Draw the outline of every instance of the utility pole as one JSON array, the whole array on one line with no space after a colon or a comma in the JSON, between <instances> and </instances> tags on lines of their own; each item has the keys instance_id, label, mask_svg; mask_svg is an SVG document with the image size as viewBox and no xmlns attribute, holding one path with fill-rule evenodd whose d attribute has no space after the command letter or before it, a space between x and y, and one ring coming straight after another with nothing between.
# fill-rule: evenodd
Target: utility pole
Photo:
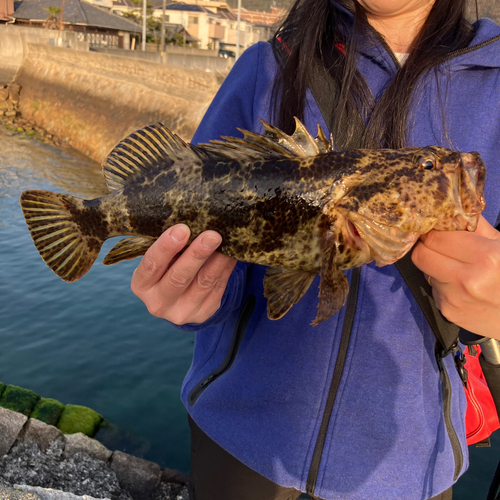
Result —
<instances>
[{"instance_id":1,"label":"utility pole","mask_svg":"<svg viewBox=\"0 0 500 500\"><path fill-rule=\"evenodd\" d=\"M160 44L162 57L165 50L165 18L166 4L166 0L163 0L162 9L163 7L162 18L161 39Z\"/></svg>"},{"instance_id":2,"label":"utility pole","mask_svg":"<svg viewBox=\"0 0 500 500\"><path fill-rule=\"evenodd\" d=\"M237 32L236 51L236 55L235 60L239 59L240 49L240 31L241 11L241 0L238 0L238 4L237 25Z\"/></svg>"},{"instance_id":3,"label":"utility pole","mask_svg":"<svg viewBox=\"0 0 500 500\"><path fill-rule=\"evenodd\" d=\"M62 0L62 5L60 19L59 26L58 41L58 45L62 46L62 41L61 34L63 27L63 16L64 12L65 0Z\"/></svg>"},{"instance_id":4,"label":"utility pole","mask_svg":"<svg viewBox=\"0 0 500 500\"><path fill-rule=\"evenodd\" d=\"M142 51L146 52L146 10L147 0L143 0L143 17L142 36Z\"/></svg>"}]
</instances>

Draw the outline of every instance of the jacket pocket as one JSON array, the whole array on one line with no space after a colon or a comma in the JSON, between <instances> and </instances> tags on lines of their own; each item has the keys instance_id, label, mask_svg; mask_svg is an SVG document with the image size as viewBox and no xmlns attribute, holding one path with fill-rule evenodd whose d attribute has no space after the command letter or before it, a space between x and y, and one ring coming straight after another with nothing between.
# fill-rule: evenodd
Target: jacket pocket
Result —
<instances>
[{"instance_id":1,"label":"jacket pocket","mask_svg":"<svg viewBox=\"0 0 500 500\"><path fill-rule=\"evenodd\" d=\"M199 382L190 392L188 398L188 402L192 407L201 395L208 387L212 383L219 377L229 370L238 352L243 337L249 322L251 316L254 310L256 301L254 295L249 295L246 300L241 310L237 320L229 349L224 361L213 371Z\"/></svg>"},{"instance_id":2,"label":"jacket pocket","mask_svg":"<svg viewBox=\"0 0 500 500\"><path fill-rule=\"evenodd\" d=\"M455 429L452 422L451 413L452 389L451 382L439 348L439 342L436 345L436 358L439 370L441 382L443 403L443 415L446 431L452 448L454 460L454 471L453 480L456 481L459 476L463 466L464 460L462 448Z\"/></svg>"}]
</instances>

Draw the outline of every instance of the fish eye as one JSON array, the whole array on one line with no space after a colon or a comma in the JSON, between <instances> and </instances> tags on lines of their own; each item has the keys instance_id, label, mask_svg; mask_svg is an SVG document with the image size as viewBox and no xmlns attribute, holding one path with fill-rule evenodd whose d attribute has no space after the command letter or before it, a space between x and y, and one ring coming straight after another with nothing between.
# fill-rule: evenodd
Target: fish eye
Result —
<instances>
[{"instance_id":1,"label":"fish eye","mask_svg":"<svg viewBox=\"0 0 500 500\"><path fill-rule=\"evenodd\" d=\"M419 159L419 165L421 169L428 170L435 170L436 168L436 162L434 159L427 157L425 158L423 157Z\"/></svg>"}]
</instances>

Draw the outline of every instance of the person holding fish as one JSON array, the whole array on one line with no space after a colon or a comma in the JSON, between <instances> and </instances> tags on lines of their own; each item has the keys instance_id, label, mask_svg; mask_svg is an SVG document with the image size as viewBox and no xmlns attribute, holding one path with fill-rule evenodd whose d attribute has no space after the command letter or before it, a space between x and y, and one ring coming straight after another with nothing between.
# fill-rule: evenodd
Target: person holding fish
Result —
<instances>
[{"instance_id":1,"label":"person holding fish","mask_svg":"<svg viewBox=\"0 0 500 500\"><path fill-rule=\"evenodd\" d=\"M434 353L435 338L394 265L380 268L370 264L362 268L356 314L348 346L342 343L343 310L318 326L309 326L317 308L317 286L313 286L285 317L272 323L266 316L261 266L247 267L217 252L223 238L215 231L205 231L174 261L191 238L188 225L170 227L147 252L132 279L132 288L154 314L197 333L193 364L184 382L182 397L191 417L193 498L197 500L225 499L293 499L307 491L312 498L354 500L395 500L450 499L452 485L468 467L464 430L465 397L452 359L444 359L453 385L449 415L454 431L449 432L443 418L443 405ZM274 123L288 133L294 131L293 116L301 118L312 133L318 123L327 126L307 87L313 59L320 58L342 87L335 111L334 139L348 144L351 131L349 94L369 125L363 146L396 148L436 144L464 151L479 150L487 165L486 208L474 231L430 231L420 238L413 251L412 262L428 276L438 308L451 321L474 333L500 339L500 234L493 227L500 212L500 27L485 19L472 26L464 19L465 0L360 0L354 4L346 1L298 0L278 33L288 53L277 62L271 44L262 43L248 49L237 63L220 90L193 139L194 144L237 134L237 127L262 132L258 118L273 121L269 111L276 108ZM335 366L341 348L348 349L342 371Z\"/></svg>"},{"instance_id":2,"label":"person holding fish","mask_svg":"<svg viewBox=\"0 0 500 500\"><path fill-rule=\"evenodd\" d=\"M221 87L192 140L196 147L187 145L161 125L147 127L122 140L102 166L112 194L92 201L41 191L24 192L20 202L35 243L46 263L63 279L74 282L90 269L106 237L129 234L104 259L105 265L144 255L132 278L132 289L152 314L196 334L193 362L182 387L182 399L188 411L192 434L191 500L293 500L305 492L312 498L327 500L451 500L453 485L468 467L464 417L467 401L451 355L436 364L434 334L394 263L413 248L412 260L429 281L436 304L447 319L476 334L500 339L500 233L494 228L500 220L500 27L487 18L471 24L465 19L466 0L297 0L271 43L260 43L245 51ZM329 74L328 84L318 90L321 72ZM333 121L322 115L325 106L332 110Z\"/></svg>"}]
</instances>

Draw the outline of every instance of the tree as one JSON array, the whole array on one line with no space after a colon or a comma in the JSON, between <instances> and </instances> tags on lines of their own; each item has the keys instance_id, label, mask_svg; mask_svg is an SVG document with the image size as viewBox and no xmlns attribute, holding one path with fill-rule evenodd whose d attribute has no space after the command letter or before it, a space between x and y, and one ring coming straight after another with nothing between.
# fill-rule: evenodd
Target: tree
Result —
<instances>
[{"instance_id":1,"label":"tree","mask_svg":"<svg viewBox=\"0 0 500 500\"><path fill-rule=\"evenodd\" d=\"M58 7L52 6L50 6L42 9L47 12L48 12L47 18L45 20L43 24L43 26L47 29L58 29L59 20L57 16L61 13L61 9Z\"/></svg>"}]
</instances>

